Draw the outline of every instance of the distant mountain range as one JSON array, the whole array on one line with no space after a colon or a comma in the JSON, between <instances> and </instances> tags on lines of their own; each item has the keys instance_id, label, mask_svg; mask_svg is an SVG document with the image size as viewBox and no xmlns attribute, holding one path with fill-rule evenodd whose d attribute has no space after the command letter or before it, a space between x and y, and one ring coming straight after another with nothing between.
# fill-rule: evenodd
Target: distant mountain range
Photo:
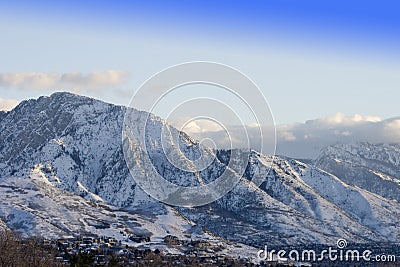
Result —
<instances>
[{"instance_id":1,"label":"distant mountain range","mask_svg":"<svg viewBox=\"0 0 400 267\"><path fill-rule=\"evenodd\" d=\"M122 136L124 115L128 108L69 93L55 93L50 96L24 101L10 112L0 112L0 218L9 228L27 235L38 235L50 238L87 234L108 235L124 240L131 233L150 235L153 245L161 241L164 236L171 234L183 239L198 238L222 242L229 248L234 241L250 252L247 246L314 244L334 244L338 238L344 238L350 242L398 242L400 238L400 145L375 144L361 143L337 145L325 148L315 161L306 163L293 159L260 154L255 151L237 151L249 157L249 163L243 176L232 191L211 204L195 208L172 207L157 201L147 195L131 176L150 175L146 168L150 168L140 155L135 160L134 173L130 173L124 158L123 145L138 151L148 151L158 172L171 182L184 186L191 186L212 181L227 168L230 151L216 151L217 157L208 168L202 171L190 171L193 167L184 161L186 172L178 169L170 163L163 153L157 138L161 128L166 127L172 136L177 130L158 117L151 115L151 141L144 147L133 137L142 129L133 127L131 138ZM178 132L179 140L170 140L190 160L200 153L212 153L185 134ZM138 121L146 119L149 113L129 109ZM251 180L255 173L263 178L260 186L256 186ZM272 169L267 168L272 161Z\"/></svg>"}]
</instances>

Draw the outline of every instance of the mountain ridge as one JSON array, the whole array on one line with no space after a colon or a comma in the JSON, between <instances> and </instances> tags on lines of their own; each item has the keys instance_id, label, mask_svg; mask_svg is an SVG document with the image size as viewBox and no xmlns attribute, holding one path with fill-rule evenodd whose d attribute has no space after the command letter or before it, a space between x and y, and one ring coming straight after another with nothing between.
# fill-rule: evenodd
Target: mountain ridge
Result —
<instances>
[{"instance_id":1,"label":"mountain ridge","mask_svg":"<svg viewBox=\"0 0 400 267\"><path fill-rule=\"evenodd\" d=\"M394 144L374 144L366 142L358 142L360 143L341 144L333 145L325 148L314 162L314 165L338 176L347 183L351 184L370 191L388 199L394 199L400 202L400 144L392 143Z\"/></svg>"},{"instance_id":2,"label":"mountain ridge","mask_svg":"<svg viewBox=\"0 0 400 267\"><path fill-rule=\"evenodd\" d=\"M45 212L24 206L25 192L35 192L14 181L34 181L32 186L44 195L52 188L61 195L63 191L85 198L82 203L101 205L109 205L111 209L133 212L139 216L150 213L152 218L163 218L165 209L170 210L173 218L177 220L181 215L189 220L192 228L196 225L205 226L224 238L249 245L260 246L267 241L274 244L333 243L341 236L356 242L393 242L400 239L400 230L396 223L400 219L399 204L380 197L373 193L345 183L339 178L315 167L292 159L268 156L250 150L249 157L250 164L246 168L244 176L228 194L208 205L197 208L175 208L161 203L148 196L138 185L127 167L123 153L122 130L126 108L70 93L56 93L48 97L41 97L36 100L23 101L0 121L0 179L4 195L12 196L14 200L2 199L7 204L0 207L0 217L9 225L27 225L26 234L45 234L35 221L35 217ZM227 157L221 154L205 171L195 171L189 163L200 151L209 155L210 151L201 147L187 135L179 133L179 145L185 166L190 172L179 170L168 162L157 142L161 128L166 126L170 133L178 131L156 116L133 109L135 119L141 121L151 117L148 147L143 147L134 139L130 140L130 145L136 145L140 154L147 149L158 173L163 174L169 181L184 186L198 185L200 176L204 182L210 182L225 170ZM134 175L149 175L146 171L150 167L143 162L139 155ZM122 226L130 231L157 227L149 222L143 222L140 227ZM264 178L259 188L250 180L255 173ZM79 228L69 229L61 212L54 216L72 233ZM189 230L179 224L179 236ZM20 212L26 215L21 222L15 219ZM94 208L92 217L104 216ZM157 230L152 236L157 239L162 231ZM55 201L52 207L58 210L59 201ZM6 187L15 182L16 189ZM110 212L105 220L113 220ZM68 214L75 214L73 210L66 209ZM40 202L41 210L47 204ZM235 232L241 232L243 236L238 236ZM35 198L28 199L35 204ZM83 228L91 229L90 227L84 224ZM274 165L269 169L271 161Z\"/></svg>"}]
</instances>

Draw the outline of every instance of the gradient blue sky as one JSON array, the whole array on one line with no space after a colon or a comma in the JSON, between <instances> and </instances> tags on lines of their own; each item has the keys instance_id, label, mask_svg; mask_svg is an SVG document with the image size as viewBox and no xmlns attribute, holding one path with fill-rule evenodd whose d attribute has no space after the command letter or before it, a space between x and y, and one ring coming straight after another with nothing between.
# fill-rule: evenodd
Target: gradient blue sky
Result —
<instances>
[{"instance_id":1,"label":"gradient blue sky","mask_svg":"<svg viewBox=\"0 0 400 267\"><path fill-rule=\"evenodd\" d=\"M81 93L114 103L127 105L130 97L140 84L153 74L171 65L194 60L214 61L230 65L242 71L256 82L265 94L278 124L300 122L341 112L347 115L361 114L387 118L399 115L398 102L400 95L400 3L396 1L178 1L168 1L70 1L0 1L0 74L11 74L33 72L61 74L75 72L86 74L96 71L119 70L130 72L129 78L123 82L91 89L79 88ZM4 101L17 101L61 90L73 90L65 84L57 84L58 88L23 88L7 83L0 84L0 98Z\"/></svg>"}]
</instances>

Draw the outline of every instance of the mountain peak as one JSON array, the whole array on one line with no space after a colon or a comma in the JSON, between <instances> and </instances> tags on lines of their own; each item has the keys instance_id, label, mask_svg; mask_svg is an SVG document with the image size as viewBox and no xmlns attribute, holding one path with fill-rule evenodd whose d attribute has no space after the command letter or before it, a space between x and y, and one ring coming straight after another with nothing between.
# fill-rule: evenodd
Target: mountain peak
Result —
<instances>
[{"instance_id":1,"label":"mountain peak","mask_svg":"<svg viewBox=\"0 0 400 267\"><path fill-rule=\"evenodd\" d=\"M103 102L100 100L95 100L95 99L90 97L81 95L66 91L58 91L60 92L56 92L52 93L49 97L42 97L45 98L49 98L53 100L58 100L60 101L65 100L63 101L72 100L78 100L83 101L81 100L94 101L94 100L96 101ZM40 96L39 100L41 98Z\"/></svg>"},{"instance_id":2,"label":"mountain peak","mask_svg":"<svg viewBox=\"0 0 400 267\"><path fill-rule=\"evenodd\" d=\"M261 245L268 239L275 244L288 244L314 242L335 242L337 238L345 236L353 241L378 240L399 240L400 229L394 228L386 235L388 227L399 222L399 205L388 201L382 202L381 198L357 187L347 185L336 177L317 168L294 160L265 156L255 151L250 151L249 163L243 175L235 170L242 171L234 159L231 167L218 158L203 169L198 169L192 164L195 159L214 156L211 152L190 141L187 136L152 114L144 129L149 113L132 109L128 134L124 137L122 133L126 112L125 108L68 92L58 92L51 95L25 101L0 120L0 202L9 204L0 206L0 216L9 225L23 225L22 218L32 222L32 230L27 228L26 232L33 233L42 225L37 215L53 208L32 189L14 190L15 184L23 178L22 186L26 186L26 181L46 185L43 196L53 187L54 197L65 194L64 190L77 195L86 199L81 202L92 201L101 202L119 209L125 208L157 213L157 210L147 210L148 206L156 205L164 210L168 207L148 196L141 186L148 186L162 193L165 188L155 181L158 173L169 182L184 187L192 187L213 182L224 173L228 172L239 178L235 187L210 205L213 211L206 211L203 207L191 209L176 209L185 217L223 236L230 237L234 240L250 244ZM78 233L80 228L69 223L66 215L58 213L66 221L56 229L72 227ZM255 173L262 178L259 188L252 182ZM243 231L242 225L248 226L244 238L237 237L237 232ZM169 156L174 153L180 157L175 159L178 164L171 162ZM89 219L82 228L91 227L95 220ZM162 140L169 140L167 145L168 151L164 151ZM12 191L20 200L7 196ZM395 162L397 158L392 152L389 158ZM136 178L145 179L145 183L138 184ZM146 143L141 139L145 130ZM382 161L386 161L386 154L382 153ZM274 164L269 169L272 159ZM71 210L76 206L73 202ZM26 196L31 196L27 202Z\"/></svg>"}]
</instances>

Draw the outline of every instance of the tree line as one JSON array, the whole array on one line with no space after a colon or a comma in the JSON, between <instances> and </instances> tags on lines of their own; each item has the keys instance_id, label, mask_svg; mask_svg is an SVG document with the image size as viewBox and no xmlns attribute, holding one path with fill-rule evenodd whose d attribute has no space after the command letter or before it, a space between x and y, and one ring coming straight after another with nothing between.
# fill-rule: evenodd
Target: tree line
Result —
<instances>
[{"instance_id":1,"label":"tree line","mask_svg":"<svg viewBox=\"0 0 400 267\"><path fill-rule=\"evenodd\" d=\"M56 255L57 251L53 248L49 246L44 245L39 239L35 238L23 238L15 233L8 230L0 230L0 267L25 267L36 266L40 267L55 266L61 266L60 262L56 261Z\"/></svg>"}]
</instances>

